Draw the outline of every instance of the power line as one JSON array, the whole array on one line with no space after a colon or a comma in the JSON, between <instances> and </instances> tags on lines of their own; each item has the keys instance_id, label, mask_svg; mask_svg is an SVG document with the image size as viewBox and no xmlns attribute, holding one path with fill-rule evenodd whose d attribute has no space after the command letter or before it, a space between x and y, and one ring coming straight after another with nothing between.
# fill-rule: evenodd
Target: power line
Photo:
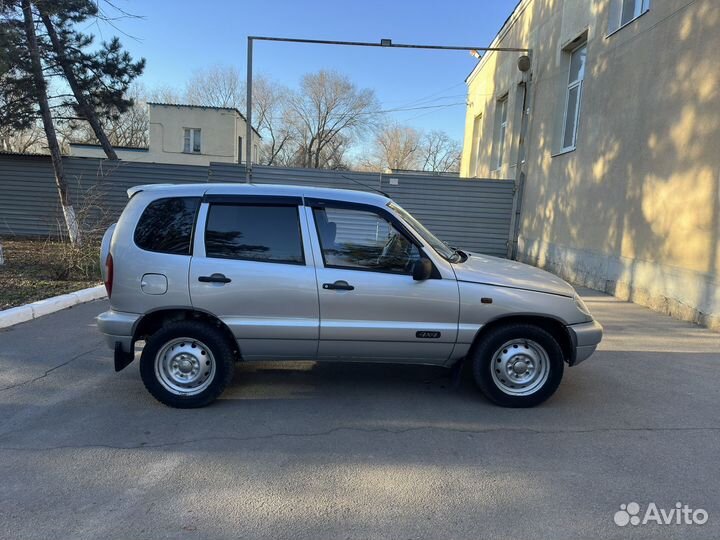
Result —
<instances>
[{"instance_id":1,"label":"power line","mask_svg":"<svg viewBox=\"0 0 720 540\"><path fill-rule=\"evenodd\" d=\"M398 108L363 112L358 114L378 114L394 112L412 111L416 110L435 109L444 108L462 105L466 105L465 101L459 102L447 104L433 105L414 107Z\"/></svg>"},{"instance_id":2,"label":"power line","mask_svg":"<svg viewBox=\"0 0 720 540\"><path fill-rule=\"evenodd\" d=\"M453 89L457 87L465 84L463 80L450 86L433 92L423 97L415 99L409 102L404 103L398 106L404 107L417 105L423 102L440 94Z\"/></svg>"}]
</instances>

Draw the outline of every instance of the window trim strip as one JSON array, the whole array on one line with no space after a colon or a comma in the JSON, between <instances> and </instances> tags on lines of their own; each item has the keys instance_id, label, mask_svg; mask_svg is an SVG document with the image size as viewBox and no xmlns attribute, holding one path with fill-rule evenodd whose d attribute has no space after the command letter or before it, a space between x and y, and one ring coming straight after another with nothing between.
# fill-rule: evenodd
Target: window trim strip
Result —
<instances>
[{"instance_id":1,"label":"window trim strip","mask_svg":"<svg viewBox=\"0 0 720 540\"><path fill-rule=\"evenodd\" d=\"M230 204L261 206L303 206L303 197L291 196L255 195L234 195L212 194L207 194L202 197L202 202L209 203L232 205Z\"/></svg>"}]
</instances>

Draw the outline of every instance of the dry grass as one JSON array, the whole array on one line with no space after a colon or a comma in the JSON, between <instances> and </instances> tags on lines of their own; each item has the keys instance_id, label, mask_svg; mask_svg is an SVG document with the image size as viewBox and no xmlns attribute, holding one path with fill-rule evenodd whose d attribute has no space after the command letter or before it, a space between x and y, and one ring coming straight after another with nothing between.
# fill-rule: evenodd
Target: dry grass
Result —
<instances>
[{"instance_id":1,"label":"dry grass","mask_svg":"<svg viewBox=\"0 0 720 540\"><path fill-rule=\"evenodd\" d=\"M48 240L0 240L3 248L5 264L0 266L0 310L93 286L101 283L99 263L99 248L95 245L87 245L83 247L84 256L82 262L68 269L68 247L66 243ZM94 254L95 262L90 264L90 254Z\"/></svg>"}]
</instances>

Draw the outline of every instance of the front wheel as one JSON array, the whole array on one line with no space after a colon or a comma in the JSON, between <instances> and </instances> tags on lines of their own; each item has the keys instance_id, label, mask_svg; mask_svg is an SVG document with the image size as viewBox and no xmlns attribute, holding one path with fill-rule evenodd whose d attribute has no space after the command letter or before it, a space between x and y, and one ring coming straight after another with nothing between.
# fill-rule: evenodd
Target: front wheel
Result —
<instances>
[{"instance_id":1,"label":"front wheel","mask_svg":"<svg viewBox=\"0 0 720 540\"><path fill-rule=\"evenodd\" d=\"M220 330L209 324L199 321L178 321L165 326L149 337L143 350L140 363L141 377L146 388L157 400L169 406L179 408L195 408L204 406L215 400L232 380L234 369L234 356L232 347Z\"/></svg>"},{"instance_id":2,"label":"front wheel","mask_svg":"<svg viewBox=\"0 0 720 540\"><path fill-rule=\"evenodd\" d=\"M472 356L473 373L476 383L484 395L496 404L507 407L530 407L540 404L550 397L557 389L563 376L564 362L562 350L553 336L541 328L532 325L514 324L491 330L475 350Z\"/></svg>"}]
</instances>

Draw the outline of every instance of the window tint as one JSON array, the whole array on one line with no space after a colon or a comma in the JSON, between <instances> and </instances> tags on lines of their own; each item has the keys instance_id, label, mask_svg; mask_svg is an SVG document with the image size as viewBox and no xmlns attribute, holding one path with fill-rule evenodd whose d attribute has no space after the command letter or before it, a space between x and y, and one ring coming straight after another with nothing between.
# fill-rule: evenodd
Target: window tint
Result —
<instances>
[{"instance_id":1,"label":"window tint","mask_svg":"<svg viewBox=\"0 0 720 540\"><path fill-rule=\"evenodd\" d=\"M209 209L205 237L206 256L210 257L284 263L304 264L301 234L297 206L259 206L232 204L212 204Z\"/></svg>"},{"instance_id":2,"label":"window tint","mask_svg":"<svg viewBox=\"0 0 720 540\"><path fill-rule=\"evenodd\" d=\"M418 248L389 222L374 212L350 209L324 208L315 208L313 211L324 260L326 266L410 274L414 263L420 257Z\"/></svg>"},{"instance_id":3,"label":"window tint","mask_svg":"<svg viewBox=\"0 0 720 540\"><path fill-rule=\"evenodd\" d=\"M150 251L185 255L190 254L192 232L199 203L199 198L182 197L184 198L167 198L154 201L147 206L138 223L134 235L134 241L140 248Z\"/></svg>"}]
</instances>

